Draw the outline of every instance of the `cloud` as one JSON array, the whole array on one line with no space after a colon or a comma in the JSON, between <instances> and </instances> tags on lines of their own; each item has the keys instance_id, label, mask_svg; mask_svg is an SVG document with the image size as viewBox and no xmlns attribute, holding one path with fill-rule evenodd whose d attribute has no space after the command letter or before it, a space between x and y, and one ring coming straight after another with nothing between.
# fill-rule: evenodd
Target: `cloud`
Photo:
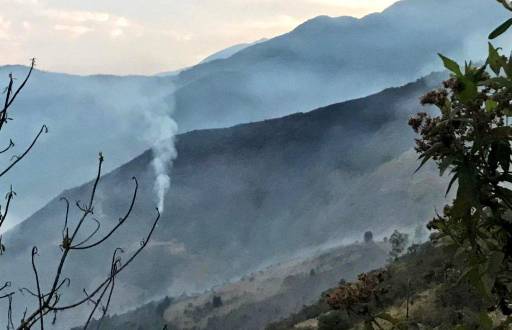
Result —
<instances>
[{"instance_id":1,"label":"cloud","mask_svg":"<svg viewBox=\"0 0 512 330\"><path fill-rule=\"evenodd\" d=\"M288 15L279 15L272 17L270 17L264 20L250 20L242 23L239 27L241 26L246 28L267 30L278 29L283 28L287 30L292 28L303 22L302 20Z\"/></svg>"},{"instance_id":2,"label":"cloud","mask_svg":"<svg viewBox=\"0 0 512 330\"><path fill-rule=\"evenodd\" d=\"M130 26L130 25L129 21L125 18L124 17L120 17L116 20L115 24L119 27L126 27Z\"/></svg>"},{"instance_id":3,"label":"cloud","mask_svg":"<svg viewBox=\"0 0 512 330\"><path fill-rule=\"evenodd\" d=\"M81 1L57 0L0 0L2 11L0 18L0 49L9 53L0 59L0 64L26 63L28 58L37 57L40 68L55 71L78 73L148 74L181 68L195 64L199 58L235 44L249 42L286 33L307 19L320 15L340 16L345 15L362 16L370 12L381 10L396 0L294 0L291 6L290 1L274 0L217 0L183 1L152 0L150 7L144 1L97 0Z\"/></svg>"},{"instance_id":4,"label":"cloud","mask_svg":"<svg viewBox=\"0 0 512 330\"><path fill-rule=\"evenodd\" d=\"M70 26L72 25L62 25L58 24L53 27L57 31L63 31L69 33L74 37L79 37L79 36L89 32L94 31L92 28L84 26L78 25Z\"/></svg>"},{"instance_id":5,"label":"cloud","mask_svg":"<svg viewBox=\"0 0 512 330\"><path fill-rule=\"evenodd\" d=\"M124 33L122 29L117 28L112 30L111 30L110 34L112 38L116 38L121 37Z\"/></svg>"},{"instance_id":6,"label":"cloud","mask_svg":"<svg viewBox=\"0 0 512 330\"><path fill-rule=\"evenodd\" d=\"M62 21L71 21L80 23L91 22L97 22L99 23L103 22L107 22L110 18L110 14L102 12L77 11L70 11L60 10L48 9L43 11L43 15L47 16L52 19Z\"/></svg>"},{"instance_id":7,"label":"cloud","mask_svg":"<svg viewBox=\"0 0 512 330\"><path fill-rule=\"evenodd\" d=\"M11 22L7 20L0 16L0 40L7 41L11 38L11 33L10 29L11 25Z\"/></svg>"}]
</instances>

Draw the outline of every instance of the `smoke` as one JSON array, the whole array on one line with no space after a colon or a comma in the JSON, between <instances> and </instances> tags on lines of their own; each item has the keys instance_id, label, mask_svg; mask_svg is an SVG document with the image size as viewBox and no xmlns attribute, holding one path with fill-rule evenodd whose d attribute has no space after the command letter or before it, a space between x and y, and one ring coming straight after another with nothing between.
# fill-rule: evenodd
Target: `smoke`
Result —
<instances>
[{"instance_id":1,"label":"smoke","mask_svg":"<svg viewBox=\"0 0 512 330\"><path fill-rule=\"evenodd\" d=\"M178 127L175 121L171 118L169 114L164 111L156 111L146 116L149 124L149 134L154 142L152 149L153 158L151 164L155 174L154 191L156 195L159 212L163 212L165 207L165 197L171 183L170 172L173 160L177 157L177 152L175 146L175 137L178 131Z\"/></svg>"}]
</instances>

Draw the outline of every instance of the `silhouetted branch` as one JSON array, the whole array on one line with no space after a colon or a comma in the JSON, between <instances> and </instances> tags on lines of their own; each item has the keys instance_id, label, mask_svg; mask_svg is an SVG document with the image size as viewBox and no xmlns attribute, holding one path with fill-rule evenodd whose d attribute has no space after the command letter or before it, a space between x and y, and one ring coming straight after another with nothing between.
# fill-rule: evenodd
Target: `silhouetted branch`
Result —
<instances>
[{"instance_id":1,"label":"silhouetted branch","mask_svg":"<svg viewBox=\"0 0 512 330\"><path fill-rule=\"evenodd\" d=\"M3 224L7 216L12 199L16 196L16 194L13 190L11 185L10 190L6 195L6 201L7 199L5 210L2 214L0 211L0 229ZM3 251L0 251L0 253L1 255Z\"/></svg>"},{"instance_id":2,"label":"silhouetted branch","mask_svg":"<svg viewBox=\"0 0 512 330\"><path fill-rule=\"evenodd\" d=\"M28 73L20 86L17 88L12 97L11 95L13 91L14 79L11 73L9 76L9 82L8 86L6 90L6 97L3 110L0 113L0 130L2 129L3 125L7 120L7 114L8 110L21 91L25 86L32 73L35 66L35 57L31 61L31 65Z\"/></svg>"},{"instance_id":3,"label":"silhouetted branch","mask_svg":"<svg viewBox=\"0 0 512 330\"><path fill-rule=\"evenodd\" d=\"M7 282L5 282L4 285L3 284L0 288L0 291L2 291L6 288L11 287L11 282L9 281Z\"/></svg>"},{"instance_id":4,"label":"silhouetted branch","mask_svg":"<svg viewBox=\"0 0 512 330\"><path fill-rule=\"evenodd\" d=\"M68 199L65 197L61 197L60 199L61 201L65 201L66 204L66 208L64 226L62 232L62 238L64 242L65 234L68 230L68 226L67 228L68 223L69 209L70 204Z\"/></svg>"},{"instance_id":5,"label":"silhouetted branch","mask_svg":"<svg viewBox=\"0 0 512 330\"><path fill-rule=\"evenodd\" d=\"M39 305L40 321L39 319L40 323L41 330L45 329L44 328L43 304L42 302L43 296L42 298L41 290L38 273L37 268L35 264L35 257L38 253L37 247L33 247L32 252L32 266L35 278L37 290L37 296Z\"/></svg>"},{"instance_id":6,"label":"silhouetted branch","mask_svg":"<svg viewBox=\"0 0 512 330\"><path fill-rule=\"evenodd\" d=\"M77 246L72 247L73 249L82 250L89 249L99 245L108 239L111 235L115 233L119 227L121 227L126 220L127 220L131 213L136 199L138 188L138 182L136 178L132 177L135 183L135 187L134 192L132 196L131 202L128 210L124 217L120 218L116 226L107 234L101 239L98 241L92 244L85 246L79 246L82 244L77 244Z\"/></svg>"},{"instance_id":7,"label":"silhouetted branch","mask_svg":"<svg viewBox=\"0 0 512 330\"><path fill-rule=\"evenodd\" d=\"M7 300L8 298L8 302L7 323L7 330L14 329L14 326L12 318L12 301L14 293L12 293L8 295Z\"/></svg>"},{"instance_id":8,"label":"silhouetted branch","mask_svg":"<svg viewBox=\"0 0 512 330\"><path fill-rule=\"evenodd\" d=\"M102 308L102 316L100 320L102 320L108 310L110 303L113 291L115 284L115 279L118 265L120 264L120 259L116 256L118 251L123 251L119 248L114 251L112 259L110 276L110 280L102 291L98 299L94 302L94 306L90 313L88 318L84 326L84 330L86 330L92 319L98 306L100 305L108 289L109 292L107 302Z\"/></svg>"},{"instance_id":9,"label":"silhouetted branch","mask_svg":"<svg viewBox=\"0 0 512 330\"><path fill-rule=\"evenodd\" d=\"M93 232L85 239L79 243L78 243L70 248L72 249L80 249L80 246L88 242L99 230L101 226L100 222L96 219L94 218L92 219L97 225L97 226Z\"/></svg>"},{"instance_id":10,"label":"silhouetted branch","mask_svg":"<svg viewBox=\"0 0 512 330\"><path fill-rule=\"evenodd\" d=\"M43 327L45 315L51 312L55 313L69 310L90 302L94 305L83 328L86 329L100 306L103 319L108 311L111 301L115 285L115 278L122 271L134 260L147 245L153 233L160 218L160 211L156 209L157 215L148 233L134 253L123 264L119 253L125 252L120 248L115 249L112 256L110 274L89 293L84 288L85 297L67 305L59 305L60 291L65 282L69 287L70 279L61 280L63 268L72 250L81 250L93 248L104 242L125 222L132 212L138 189L138 182L134 177L135 187L127 212L124 217L120 218L118 223L101 239L90 245L82 246L98 233L101 225L99 221L93 218L97 225L91 234L79 243L74 243L86 218L93 213L94 202L102 171L103 156L100 152L96 178L93 182L89 201L82 205L77 201L77 207L81 210L82 214L75 228L71 232L68 226L69 204L68 199L63 199L66 203L66 214L63 232L62 253L50 290L44 294L41 290L38 274L34 259L38 248L33 248L32 265L36 280L37 294L26 288L21 289L38 298L39 306L28 317L24 317L18 330L29 329L38 323Z\"/></svg>"},{"instance_id":11,"label":"silhouetted branch","mask_svg":"<svg viewBox=\"0 0 512 330\"><path fill-rule=\"evenodd\" d=\"M153 233L160 218L160 213L157 208L158 214L153 224L149 233L143 241L141 245L133 255L129 258L127 262L122 265L116 272L114 275L118 274L128 266L138 255L146 246ZM52 309L60 311L66 310L70 309L75 308L87 302L90 297L93 297L108 284L110 280L110 276L95 288L96 289L87 297L72 304L66 306L58 307L53 307Z\"/></svg>"},{"instance_id":12,"label":"silhouetted branch","mask_svg":"<svg viewBox=\"0 0 512 330\"><path fill-rule=\"evenodd\" d=\"M63 270L72 250L84 250L96 247L107 241L126 221L132 213L137 196L138 188L137 178L133 177L135 188L128 208L125 214L102 238L94 239L100 231L101 223L95 218L91 218L96 224L96 228L84 239L76 244L77 237L83 237L82 232L83 225L88 217L94 213L94 203L101 176L104 157L100 152L97 172L88 201L82 205L79 200L75 204L81 213L75 227L69 225L69 216L70 202L65 197L61 198L66 204L64 223L62 230L61 254L56 271L50 282L49 291L43 288L45 281L41 280L36 261L38 255L38 249L35 245L32 250L31 260L32 268L35 280L36 292L25 287L18 289L21 294L27 293L38 300L37 306L28 314L28 308L25 308L19 325L15 328L12 316L12 304L15 291L0 295L0 299L8 299L7 329L28 330L39 323L40 329L43 330L45 324L44 319L49 313L53 313L52 325L56 323L57 313L75 308L83 304L92 303L93 307L83 328L87 328L99 307L101 307L101 322L107 313L111 302L118 274L128 267L147 245L154 232L160 217L159 209L149 231L139 246L128 258L124 264L119 254L125 252L120 248L115 249L112 256L109 274L89 293L84 289L85 297L75 302L64 305L60 304L63 288L70 287L71 281L68 277L63 278ZM0 131L9 119L9 109L25 86L32 74L35 64L35 59L32 59L30 69L21 84L16 88L14 83L15 79L12 74L9 74L9 82L4 92L5 98L0 113ZM14 155L10 164L0 172L0 177L5 175L29 153L38 141L42 134L48 132L47 126L43 124L40 130L26 149L19 155ZM11 203L16 194L11 187L5 197L6 201L3 213L0 205L0 227L3 225L9 211ZM1 155L15 147L11 138L8 145L0 150ZM0 287L0 292L11 286L11 282L7 282ZM5 251L0 237L0 255Z\"/></svg>"},{"instance_id":13,"label":"silhouetted branch","mask_svg":"<svg viewBox=\"0 0 512 330\"><path fill-rule=\"evenodd\" d=\"M2 150L0 150L0 154L4 153L9 150L16 145L14 143L11 138L9 141L9 143L7 147L6 147Z\"/></svg>"},{"instance_id":14,"label":"silhouetted branch","mask_svg":"<svg viewBox=\"0 0 512 330\"><path fill-rule=\"evenodd\" d=\"M507 2L507 0L496 0L504 6L507 10L512 11L512 5Z\"/></svg>"},{"instance_id":15,"label":"silhouetted branch","mask_svg":"<svg viewBox=\"0 0 512 330\"><path fill-rule=\"evenodd\" d=\"M4 124L10 119L8 116L8 111L25 86L31 75L35 66L35 59L32 59L30 68L22 83L15 89L13 73L9 74L9 81L7 86L4 91L5 95L5 99L3 103L3 107L0 113L0 130L2 129ZM13 160L11 164L7 166L7 168L0 172L0 177L7 173L29 153L43 132L47 132L47 128L44 124L41 129L27 149L20 155L16 155L11 157ZM9 205L15 194L13 193L12 188L8 196L6 209L3 213L0 213L0 227L2 226L7 216ZM12 139L9 139L9 142L7 146L0 150L0 154L3 154L12 149L15 145ZM3 254L4 247L1 245L0 255Z\"/></svg>"},{"instance_id":16,"label":"silhouetted branch","mask_svg":"<svg viewBox=\"0 0 512 330\"><path fill-rule=\"evenodd\" d=\"M15 156L15 160L5 169L1 172L0 173L0 177L1 177L5 174L27 155L36 143L39 138L43 133L47 133L48 129L46 125L43 125L40 130L27 149L19 156Z\"/></svg>"}]
</instances>

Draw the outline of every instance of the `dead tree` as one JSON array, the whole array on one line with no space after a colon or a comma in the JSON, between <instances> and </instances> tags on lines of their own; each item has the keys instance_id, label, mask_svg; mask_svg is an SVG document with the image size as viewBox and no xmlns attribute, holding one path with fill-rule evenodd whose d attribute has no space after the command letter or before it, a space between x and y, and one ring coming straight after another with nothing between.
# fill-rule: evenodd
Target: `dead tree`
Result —
<instances>
[{"instance_id":1,"label":"dead tree","mask_svg":"<svg viewBox=\"0 0 512 330\"><path fill-rule=\"evenodd\" d=\"M7 330L26 330L35 327L44 329L46 322L55 323L58 314L75 309L89 303L92 307L83 328L87 329L91 321L98 311L101 315L100 322L108 311L118 275L138 256L148 243L155 229L160 218L160 212L156 208L156 215L148 232L136 250L123 261L121 255L124 251L120 248L115 248L109 261L110 269L101 282L88 292L83 288L84 296L76 301L64 304L61 299L66 288L70 287L71 279L62 274L67 261L75 250L91 250L98 247L108 240L117 230L123 226L131 214L137 197L138 187L137 179L133 176L134 188L130 203L126 212L113 227L100 237L101 222L93 218L95 197L102 173L104 158L100 152L96 178L92 184L89 198L86 203L76 202L76 206L80 212L80 216L76 225L72 228L69 223L68 219L70 208L70 202L65 198L60 199L65 203L64 223L62 230L61 253L57 268L52 278L47 282L52 284L45 289L39 274L37 263L38 250L37 246L32 247L31 260L35 290L24 287L18 290L27 293L35 299L37 303L31 312L26 309L18 325L13 322L13 313L12 304L16 292L9 281L0 286L0 300L6 300L8 305L7 318ZM10 73L8 86L4 91L6 95L3 109L0 113L0 132L10 119L9 112L14 101L25 86L33 71L36 62L32 59L30 68L25 78L17 88L14 87L14 77ZM13 156L12 161L5 169L0 172L0 178L4 175L26 156L34 146L42 134L48 132L47 126L43 125L30 144L20 155ZM0 228L7 216L12 200L16 194L11 187L6 196L5 208L0 208ZM83 239L78 241L87 221L93 221L96 225L95 229ZM2 154L14 148L14 143L11 138L7 146L0 150ZM4 253L5 247L1 242L0 235L0 254Z\"/></svg>"}]
</instances>

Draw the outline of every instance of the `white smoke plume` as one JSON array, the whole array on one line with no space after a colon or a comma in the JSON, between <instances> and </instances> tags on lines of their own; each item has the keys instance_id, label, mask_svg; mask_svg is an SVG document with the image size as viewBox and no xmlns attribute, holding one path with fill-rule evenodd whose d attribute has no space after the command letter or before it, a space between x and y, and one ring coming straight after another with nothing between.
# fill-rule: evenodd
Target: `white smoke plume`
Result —
<instances>
[{"instance_id":1,"label":"white smoke plume","mask_svg":"<svg viewBox=\"0 0 512 330\"><path fill-rule=\"evenodd\" d=\"M144 110L142 113L147 126L142 137L152 146L152 158L151 165L155 175L154 190L159 211L163 213L165 206L165 197L171 185L171 179L170 174L173 162L177 156L177 151L175 145L175 137L178 132L178 126L171 116L174 109L174 106L167 96L167 102L162 102L170 91L168 90L164 93L155 97L145 99Z\"/></svg>"},{"instance_id":2,"label":"white smoke plume","mask_svg":"<svg viewBox=\"0 0 512 330\"><path fill-rule=\"evenodd\" d=\"M153 113L149 119L151 135L155 137L152 149L153 159L151 163L153 169L155 173L155 177L154 190L157 198L158 208L160 212L164 212L165 202L165 196L170 187L171 182L170 173L173 161L177 156L177 152L175 146L175 139L178 129L176 122L168 115L164 113L157 114Z\"/></svg>"}]
</instances>

